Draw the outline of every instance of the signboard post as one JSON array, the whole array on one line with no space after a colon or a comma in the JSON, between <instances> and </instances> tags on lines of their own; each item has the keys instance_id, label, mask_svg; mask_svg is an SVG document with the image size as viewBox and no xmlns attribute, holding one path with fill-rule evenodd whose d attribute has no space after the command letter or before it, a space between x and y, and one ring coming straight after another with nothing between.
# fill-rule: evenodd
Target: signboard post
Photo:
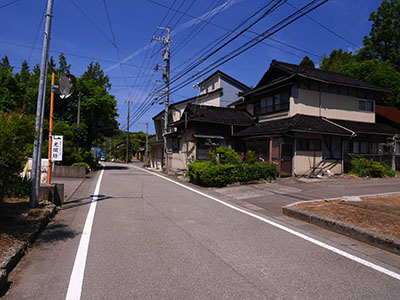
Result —
<instances>
[{"instance_id":1,"label":"signboard post","mask_svg":"<svg viewBox=\"0 0 400 300\"><path fill-rule=\"evenodd\" d=\"M52 149L51 160L52 162L57 161L62 161L63 149L63 136L55 135L53 136L52 137Z\"/></svg>"}]
</instances>

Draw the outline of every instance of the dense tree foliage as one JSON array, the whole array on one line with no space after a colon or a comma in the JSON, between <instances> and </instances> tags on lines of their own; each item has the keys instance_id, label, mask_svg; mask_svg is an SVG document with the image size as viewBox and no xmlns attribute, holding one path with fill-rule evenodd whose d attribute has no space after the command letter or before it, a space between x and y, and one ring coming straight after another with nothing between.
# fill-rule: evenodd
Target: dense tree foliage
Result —
<instances>
[{"instance_id":1,"label":"dense tree foliage","mask_svg":"<svg viewBox=\"0 0 400 300\"><path fill-rule=\"evenodd\" d=\"M305 56L302 60L299 65L302 66L313 68L315 68L315 65L313 61L307 56Z\"/></svg>"},{"instance_id":2,"label":"dense tree foliage","mask_svg":"<svg viewBox=\"0 0 400 300\"><path fill-rule=\"evenodd\" d=\"M369 36L364 37L363 43L364 47L359 53L363 61L364 60L377 59L382 62L389 61L396 70L400 71L400 0L383 0L376 12L372 12L368 20L373 22Z\"/></svg>"},{"instance_id":3,"label":"dense tree foliage","mask_svg":"<svg viewBox=\"0 0 400 300\"><path fill-rule=\"evenodd\" d=\"M90 151L95 142L101 143L105 137L111 137L118 128L116 104L116 99L107 91L111 86L109 79L101 69L100 64L91 62L86 71L77 81L76 91L68 99L61 99L56 92L54 107L54 133L64 135L64 156L63 163L68 164L83 161L90 155ZM20 72L14 73L6 55L0 62L0 113L5 114L16 112L31 116L36 115L36 109L40 71L39 66L35 66L31 71L26 59L22 63ZM71 66L64 55L60 54L57 65L53 57L49 58L46 92L44 139L42 156L47 157L48 116L50 107L51 73L56 73L56 83L65 74L70 72ZM80 124L77 124L78 99L81 94ZM33 138L28 142L33 143Z\"/></svg>"},{"instance_id":4,"label":"dense tree foliage","mask_svg":"<svg viewBox=\"0 0 400 300\"><path fill-rule=\"evenodd\" d=\"M1 202L7 193L7 189L23 170L24 167L27 160L27 156L28 146L32 143L34 132L34 117L19 113L0 113L0 200Z\"/></svg>"},{"instance_id":5,"label":"dense tree foliage","mask_svg":"<svg viewBox=\"0 0 400 300\"><path fill-rule=\"evenodd\" d=\"M394 0L388 1L383 0L377 11L371 13L369 20L373 22L369 36L364 38L364 47L354 54L350 52L343 51L342 49L334 50L330 53L328 58L325 54L320 63L320 69L325 70L332 71L346 74L356 79L383 87L391 91L393 93L380 95L377 100L379 104L400 107L400 8L400 0Z\"/></svg>"}]
</instances>

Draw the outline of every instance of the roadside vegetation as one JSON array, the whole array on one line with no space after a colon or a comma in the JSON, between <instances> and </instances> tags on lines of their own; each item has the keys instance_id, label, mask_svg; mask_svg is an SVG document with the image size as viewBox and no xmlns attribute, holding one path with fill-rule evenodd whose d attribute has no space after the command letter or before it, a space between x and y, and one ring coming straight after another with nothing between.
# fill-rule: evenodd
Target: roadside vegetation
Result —
<instances>
[{"instance_id":1,"label":"roadside vegetation","mask_svg":"<svg viewBox=\"0 0 400 300\"><path fill-rule=\"evenodd\" d=\"M396 173L391 167L388 163L384 162L380 163L372 160L373 159L368 159L360 157L354 156L351 160L352 169L350 173L360 177L367 178L374 178L395 177Z\"/></svg>"},{"instance_id":2,"label":"roadside vegetation","mask_svg":"<svg viewBox=\"0 0 400 300\"><path fill-rule=\"evenodd\" d=\"M229 184L263 180L270 181L275 179L277 170L276 166L270 163L256 162L254 152L248 151L246 156L248 160L242 161L238 153L233 150L226 147L219 147L214 151L210 151L206 161L196 161L188 165L188 170L187 175L190 179L190 181L198 185L208 187L222 187Z\"/></svg>"},{"instance_id":3,"label":"roadside vegetation","mask_svg":"<svg viewBox=\"0 0 400 300\"><path fill-rule=\"evenodd\" d=\"M29 179L19 178L19 174L23 171L29 157L32 157L35 125L35 120L40 70L38 65L30 67L26 60L23 61L19 72L14 72L14 68L10 65L7 55L0 60L0 201L7 197L27 197L30 193L30 186ZM92 152L92 147L102 145L107 137L113 136L118 128L116 104L116 99L108 93L111 87L108 76L104 75L99 63L91 62L81 77L77 78L77 84L74 92L68 99L61 99L56 92L54 107L54 121L53 134L64 136L62 165L72 165L77 163L87 165L93 170L97 168L97 161ZM49 117L51 84L51 75L54 71L56 78L56 82L64 75L70 72L71 65L68 64L64 55L60 54L57 66L53 57L49 58L45 102L45 108L43 130L42 158L47 158L48 152ZM80 117L78 123L78 103L80 93Z\"/></svg>"}]
</instances>

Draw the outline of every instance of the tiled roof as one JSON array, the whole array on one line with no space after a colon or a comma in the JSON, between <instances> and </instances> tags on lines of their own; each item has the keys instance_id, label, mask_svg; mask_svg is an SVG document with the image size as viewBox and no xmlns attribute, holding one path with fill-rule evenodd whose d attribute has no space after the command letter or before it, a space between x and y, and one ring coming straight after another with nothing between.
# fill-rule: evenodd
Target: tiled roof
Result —
<instances>
[{"instance_id":1,"label":"tiled roof","mask_svg":"<svg viewBox=\"0 0 400 300\"><path fill-rule=\"evenodd\" d=\"M178 105L182 104L189 103L202 100L204 98L206 98L222 92L223 88L219 88L219 89L196 96L190 98L177 102L173 103L169 105L169 109L171 109ZM162 110L156 115L152 118L153 120L164 113L164 110Z\"/></svg>"},{"instance_id":2,"label":"tiled roof","mask_svg":"<svg viewBox=\"0 0 400 300\"><path fill-rule=\"evenodd\" d=\"M267 71L257 85L257 87L262 86L264 82L270 71L270 70L275 69L282 71L289 75L293 75L293 74L315 80L333 84L349 86L356 87L385 92L390 92L387 89L358 80L354 79L347 75L339 73L308 67L282 62L274 60L271 63L270 69Z\"/></svg>"},{"instance_id":3,"label":"tiled roof","mask_svg":"<svg viewBox=\"0 0 400 300\"><path fill-rule=\"evenodd\" d=\"M377 114L389 120L398 124L400 124L400 110L394 107L378 106L378 104L375 108L376 115Z\"/></svg>"},{"instance_id":4,"label":"tiled roof","mask_svg":"<svg viewBox=\"0 0 400 300\"><path fill-rule=\"evenodd\" d=\"M390 135L399 132L395 129L387 125L383 124L369 123L349 121L339 120L328 120L321 117L302 115L298 114L292 117L257 123L253 126L236 133L233 135L240 137L269 135L274 134L280 134L292 131L309 132L338 135L351 136L353 132L357 133L380 134Z\"/></svg>"},{"instance_id":5,"label":"tiled roof","mask_svg":"<svg viewBox=\"0 0 400 300\"><path fill-rule=\"evenodd\" d=\"M221 107L211 106L202 105L188 104L185 110L188 114L188 120L192 121L196 121L214 123L234 125L250 125L254 123L253 119L248 113L241 111L236 110L232 108ZM181 120L184 118L183 116Z\"/></svg>"},{"instance_id":6,"label":"tiled roof","mask_svg":"<svg viewBox=\"0 0 400 300\"><path fill-rule=\"evenodd\" d=\"M386 124L380 123L371 123L359 122L343 120L332 120L332 121L353 131L357 133L372 134L381 134L386 135L399 134L400 132L400 131Z\"/></svg>"}]
</instances>

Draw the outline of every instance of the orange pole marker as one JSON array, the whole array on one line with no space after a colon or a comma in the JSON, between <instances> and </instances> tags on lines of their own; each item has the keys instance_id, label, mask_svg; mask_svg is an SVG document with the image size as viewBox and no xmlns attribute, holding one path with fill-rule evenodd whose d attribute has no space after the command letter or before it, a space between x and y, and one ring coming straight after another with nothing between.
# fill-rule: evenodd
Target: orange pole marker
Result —
<instances>
[{"instance_id":1,"label":"orange pole marker","mask_svg":"<svg viewBox=\"0 0 400 300\"><path fill-rule=\"evenodd\" d=\"M55 73L52 73L51 88L50 110L49 127L49 138L48 157L48 172L47 183L51 185L51 163L52 149L52 145L53 125L53 117L54 97L54 88L53 88L55 84Z\"/></svg>"}]
</instances>

